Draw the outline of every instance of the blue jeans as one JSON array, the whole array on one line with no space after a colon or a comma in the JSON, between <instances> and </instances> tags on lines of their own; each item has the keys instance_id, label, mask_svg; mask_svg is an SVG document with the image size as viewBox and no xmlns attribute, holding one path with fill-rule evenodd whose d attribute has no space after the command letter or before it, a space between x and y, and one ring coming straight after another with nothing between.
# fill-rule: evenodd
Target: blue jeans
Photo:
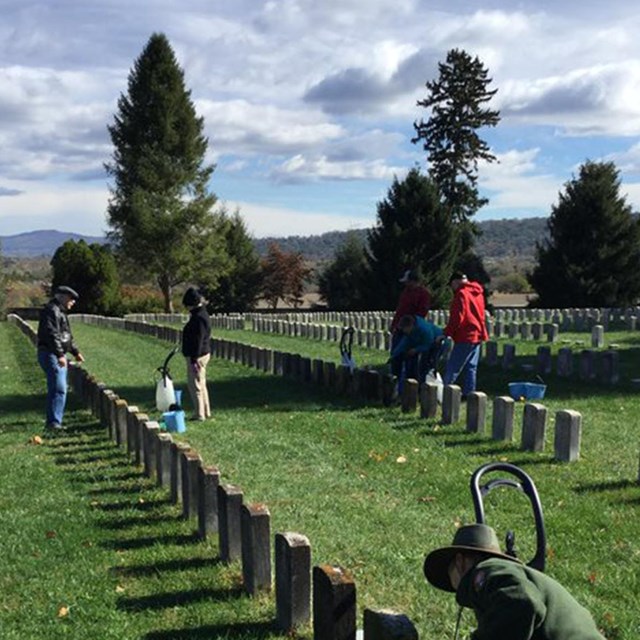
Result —
<instances>
[{"instance_id":1,"label":"blue jeans","mask_svg":"<svg viewBox=\"0 0 640 640\"><path fill-rule=\"evenodd\" d=\"M453 347L447 363L443 381L445 385L452 384L456 381L459 376L464 373L464 378L462 388L462 396L465 397L476 389L477 369L481 348L481 343L456 343Z\"/></svg>"},{"instance_id":2,"label":"blue jeans","mask_svg":"<svg viewBox=\"0 0 640 640\"><path fill-rule=\"evenodd\" d=\"M60 367L56 354L43 350L38 350L38 362L46 374L47 386L46 411L46 418L47 424L56 423L62 425L67 392L67 376L68 366Z\"/></svg>"}]
</instances>

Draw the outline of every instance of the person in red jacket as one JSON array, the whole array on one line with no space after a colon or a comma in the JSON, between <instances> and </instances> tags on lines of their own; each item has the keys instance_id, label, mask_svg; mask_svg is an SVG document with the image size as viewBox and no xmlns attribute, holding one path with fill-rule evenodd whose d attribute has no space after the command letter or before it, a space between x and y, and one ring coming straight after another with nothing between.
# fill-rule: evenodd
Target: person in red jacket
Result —
<instances>
[{"instance_id":1,"label":"person in red jacket","mask_svg":"<svg viewBox=\"0 0 640 640\"><path fill-rule=\"evenodd\" d=\"M477 369L482 342L488 340L488 335L485 320L485 311L484 290L481 284L477 282L469 281L465 275L460 273L454 273L450 279L450 286L455 294L450 307L450 316L444 334L453 340L454 345L447 363L443 380L445 385L454 383L461 374L463 374L462 397L464 398L476 389Z\"/></svg>"},{"instance_id":2,"label":"person in red jacket","mask_svg":"<svg viewBox=\"0 0 640 640\"><path fill-rule=\"evenodd\" d=\"M398 344L405 335L399 328L400 319L406 316L418 316L425 319L431 305L431 296L428 290L419 283L419 278L416 271L410 269L405 271L399 282L405 285L401 294L390 326L391 338L391 352L393 353ZM391 367L393 376L394 374L400 380L404 361L402 356L397 356L391 358Z\"/></svg>"}]
</instances>

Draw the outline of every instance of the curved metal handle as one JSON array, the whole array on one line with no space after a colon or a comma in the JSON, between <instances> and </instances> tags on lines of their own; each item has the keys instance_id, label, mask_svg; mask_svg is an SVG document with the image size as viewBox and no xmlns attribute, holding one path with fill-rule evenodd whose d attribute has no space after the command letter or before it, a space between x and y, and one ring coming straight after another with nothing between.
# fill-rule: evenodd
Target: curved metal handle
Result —
<instances>
[{"instance_id":1,"label":"curved metal handle","mask_svg":"<svg viewBox=\"0 0 640 640\"><path fill-rule=\"evenodd\" d=\"M343 330L340 343L340 351L341 355L347 356L351 359L352 351L352 347L355 329L351 326Z\"/></svg>"},{"instance_id":2,"label":"curved metal handle","mask_svg":"<svg viewBox=\"0 0 640 640\"><path fill-rule=\"evenodd\" d=\"M477 523L485 524L485 518L483 498L493 489L504 486L511 487L521 491L529 498L534 515L536 530L536 554L526 565L544 572L546 557L546 536L541 502L536 488L531 478L521 469L513 464L500 462L485 463L475 471L471 478L470 485ZM508 478L496 478L481 486L480 481L483 475L495 471L504 471L517 477L518 481ZM515 557L515 552L513 548L514 537L511 531L507 537L507 552Z\"/></svg>"}]
</instances>

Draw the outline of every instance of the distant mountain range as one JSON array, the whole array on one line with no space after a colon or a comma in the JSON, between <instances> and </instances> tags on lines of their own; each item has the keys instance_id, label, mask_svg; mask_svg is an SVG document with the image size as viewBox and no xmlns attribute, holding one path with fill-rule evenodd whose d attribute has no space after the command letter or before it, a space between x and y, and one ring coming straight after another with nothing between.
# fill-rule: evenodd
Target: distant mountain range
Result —
<instances>
[{"instance_id":1,"label":"distant mountain range","mask_svg":"<svg viewBox=\"0 0 640 640\"><path fill-rule=\"evenodd\" d=\"M89 244L94 243L105 243L106 239L103 237L87 236L69 232L62 232L54 230L38 230L9 236L0 236L0 250L3 256L8 257L51 257L55 252L58 247L68 240L72 240L77 241L82 239Z\"/></svg>"},{"instance_id":2,"label":"distant mountain range","mask_svg":"<svg viewBox=\"0 0 640 640\"><path fill-rule=\"evenodd\" d=\"M491 220L477 223L482 233L476 244L476 252L485 259L496 259L512 257L522 260L533 258L536 244L547 236L546 218L538 218ZM88 243L106 243L105 238L51 230L40 230L9 236L0 236L0 252L5 257L51 257L57 248L68 240L84 240ZM308 261L330 261L349 233L353 233L366 242L367 229L361 229L350 232L335 231L313 236L296 236L263 238L254 240L259 255L266 255L269 243L277 243L284 252L300 252Z\"/></svg>"}]
</instances>

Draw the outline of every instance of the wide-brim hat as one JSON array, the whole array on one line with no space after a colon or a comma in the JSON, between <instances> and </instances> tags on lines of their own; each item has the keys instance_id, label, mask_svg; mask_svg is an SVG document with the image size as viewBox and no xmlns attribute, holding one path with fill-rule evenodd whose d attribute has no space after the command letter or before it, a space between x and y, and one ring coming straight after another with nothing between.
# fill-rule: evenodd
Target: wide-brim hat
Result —
<instances>
[{"instance_id":1,"label":"wide-brim hat","mask_svg":"<svg viewBox=\"0 0 640 640\"><path fill-rule=\"evenodd\" d=\"M426 578L433 586L446 591L455 592L450 580L448 570L451 562L457 553L471 552L485 554L489 556L507 559L518 563L519 560L502 552L495 531L489 526L482 524L473 524L460 527L456 532L452 544L449 546L437 549L429 553L425 558L423 570Z\"/></svg>"},{"instance_id":2,"label":"wide-brim hat","mask_svg":"<svg viewBox=\"0 0 640 640\"><path fill-rule=\"evenodd\" d=\"M75 300L79 300L79 294L75 290L68 286L61 285L61 286L56 287L54 291L54 295L66 295L70 297Z\"/></svg>"}]
</instances>

